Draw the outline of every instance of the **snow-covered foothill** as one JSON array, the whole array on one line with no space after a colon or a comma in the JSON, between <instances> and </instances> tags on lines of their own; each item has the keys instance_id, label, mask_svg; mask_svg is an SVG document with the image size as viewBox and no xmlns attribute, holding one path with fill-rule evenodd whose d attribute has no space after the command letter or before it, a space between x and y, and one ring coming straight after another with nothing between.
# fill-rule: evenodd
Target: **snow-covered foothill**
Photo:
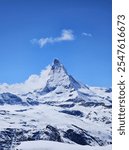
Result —
<instances>
[{"instance_id":1,"label":"snow-covered foothill","mask_svg":"<svg viewBox=\"0 0 129 150\"><path fill-rule=\"evenodd\" d=\"M111 150L111 145L109 146L85 146L74 144L69 144L56 142L48 141L32 141L30 142L23 142L18 146L17 146L15 150Z\"/></svg>"}]
</instances>

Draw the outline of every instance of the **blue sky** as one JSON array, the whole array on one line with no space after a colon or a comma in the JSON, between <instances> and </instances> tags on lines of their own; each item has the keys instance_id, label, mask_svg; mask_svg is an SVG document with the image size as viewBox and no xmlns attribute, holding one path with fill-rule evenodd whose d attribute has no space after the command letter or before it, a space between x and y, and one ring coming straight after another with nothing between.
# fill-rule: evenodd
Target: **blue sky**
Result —
<instances>
[{"instance_id":1,"label":"blue sky","mask_svg":"<svg viewBox=\"0 0 129 150\"><path fill-rule=\"evenodd\" d=\"M97 86L110 87L112 78L111 75L111 64L112 66L111 57L111 45L112 38L111 35L111 0L0 0L0 83L8 83L10 84L15 83L19 83L24 81L32 74L39 74L41 70L45 68L48 64L52 63L54 58L59 58L60 60L65 66L70 74L71 74L78 80L88 85Z\"/></svg>"}]
</instances>

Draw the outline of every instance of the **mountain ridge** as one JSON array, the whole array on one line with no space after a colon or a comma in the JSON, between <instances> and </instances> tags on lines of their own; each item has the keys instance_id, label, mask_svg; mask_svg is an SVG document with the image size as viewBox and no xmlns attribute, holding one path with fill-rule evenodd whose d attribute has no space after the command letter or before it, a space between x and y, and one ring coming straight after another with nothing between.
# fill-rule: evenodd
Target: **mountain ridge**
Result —
<instances>
[{"instance_id":1,"label":"mountain ridge","mask_svg":"<svg viewBox=\"0 0 129 150\"><path fill-rule=\"evenodd\" d=\"M67 73L67 71L57 58L56 58L54 59L52 64L47 66L46 69L45 69L41 71L40 75L33 74L29 76L29 78L22 83L9 84L5 83L4 84L0 84L0 93L5 92L10 92L14 94L20 94L29 92L33 92L34 90L39 89L43 87L43 82L46 82L43 80L47 80L47 77L49 73L52 68L54 69L55 65L57 69L57 63L62 69L63 67L64 72L68 75L73 79L73 77ZM77 81L78 83L83 85L84 86L88 87L87 85L83 84L82 83ZM103 88L105 87L100 87Z\"/></svg>"}]
</instances>

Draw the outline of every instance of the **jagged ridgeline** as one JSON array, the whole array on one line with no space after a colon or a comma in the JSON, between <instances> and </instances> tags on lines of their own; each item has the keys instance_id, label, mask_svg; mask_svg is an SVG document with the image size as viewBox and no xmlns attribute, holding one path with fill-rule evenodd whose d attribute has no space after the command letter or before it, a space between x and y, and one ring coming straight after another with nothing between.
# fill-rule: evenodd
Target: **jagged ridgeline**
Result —
<instances>
[{"instance_id":1,"label":"jagged ridgeline","mask_svg":"<svg viewBox=\"0 0 129 150\"><path fill-rule=\"evenodd\" d=\"M76 143L82 145L87 145L94 146L98 145L102 146L111 144L112 140L111 129L112 131L111 119L112 97L111 99L112 89L108 88L90 87L79 82L70 75L68 73L64 67L57 58L55 59L52 64L47 67L40 75L31 76L26 82L20 84L8 85L0 85L0 150L13 149L23 141L45 140L62 142L67 143Z\"/></svg>"}]
</instances>

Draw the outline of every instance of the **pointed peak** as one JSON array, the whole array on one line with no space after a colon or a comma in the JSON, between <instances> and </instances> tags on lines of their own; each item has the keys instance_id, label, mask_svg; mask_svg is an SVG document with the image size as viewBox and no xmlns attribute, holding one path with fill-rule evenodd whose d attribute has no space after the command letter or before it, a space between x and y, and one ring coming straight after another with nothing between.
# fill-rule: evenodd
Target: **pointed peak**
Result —
<instances>
[{"instance_id":1,"label":"pointed peak","mask_svg":"<svg viewBox=\"0 0 129 150\"><path fill-rule=\"evenodd\" d=\"M54 65L59 65L60 63L59 59L55 58L53 62Z\"/></svg>"},{"instance_id":2,"label":"pointed peak","mask_svg":"<svg viewBox=\"0 0 129 150\"><path fill-rule=\"evenodd\" d=\"M57 69L58 68L63 67L63 66L58 59L54 59L52 66L52 69Z\"/></svg>"},{"instance_id":3,"label":"pointed peak","mask_svg":"<svg viewBox=\"0 0 129 150\"><path fill-rule=\"evenodd\" d=\"M52 62L51 68L53 72L58 72L58 73L62 72L68 75L67 71L64 66L59 60L60 59L54 59L53 64Z\"/></svg>"}]
</instances>

